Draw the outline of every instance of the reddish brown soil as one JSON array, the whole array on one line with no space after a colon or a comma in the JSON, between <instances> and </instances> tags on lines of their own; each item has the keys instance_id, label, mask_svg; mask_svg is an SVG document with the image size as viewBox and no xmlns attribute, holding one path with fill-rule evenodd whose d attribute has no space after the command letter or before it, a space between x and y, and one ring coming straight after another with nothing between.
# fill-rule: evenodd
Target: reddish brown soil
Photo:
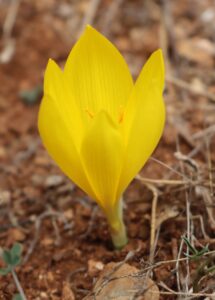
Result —
<instances>
[{"instance_id":1,"label":"reddish brown soil","mask_svg":"<svg viewBox=\"0 0 215 300\"><path fill-rule=\"evenodd\" d=\"M0 65L0 245L4 248L10 247L16 242L23 244L23 265L17 268L17 273L28 299L69 299L68 289L74 292L75 299L82 299L92 288L95 280L100 273L93 268L96 262L108 263L122 261L129 251L136 251L129 263L143 270L148 266L150 251L150 230L152 194L153 187L158 194L157 220L161 223L153 263L177 258L182 236L187 235L187 224L188 212L191 219L191 232L195 245L198 249L208 244L211 251L215 249L214 182L215 142L214 135L215 107L215 89L214 6L213 1L164 1L162 5L157 1L123 1L120 8L110 11L111 1L107 0L101 1L93 20L93 25L106 34L125 56L135 77L148 56L155 49L162 47L166 55L167 81L165 92L165 99L167 107L167 122L163 137L153 156L164 164L149 160L141 174L145 177L154 179L183 180L181 176L169 170L167 166L175 169L189 178L200 183L192 185L157 183L147 184L135 179L125 193L125 221L128 229L129 243L122 251L113 251L105 218L92 201L66 178L50 158L41 144L37 129L37 115L41 94L37 97L35 103L29 104L20 97L20 93L33 90L42 84L44 70L49 57L63 65L70 50L76 39L92 1L22 0L19 8L11 37L15 42L15 51L9 62ZM165 263L153 270L152 277L161 291L160 299L177 299L175 294L167 291L161 282L176 292L184 292L183 283L178 291L175 263ZM0 299L12 299L16 289L11 276L0 277ZM0 23L2 29L10 7L9 1L3 0L0 3ZM197 265L190 262L190 269L188 287L192 288L193 279L197 273ZM206 293L212 292L215 288L209 288L209 276L205 276L203 286L199 283L199 291L208 286ZM186 276L186 265L182 262L178 271L181 282ZM2 38L0 51L4 50L9 40ZM201 219L206 233L202 232ZM186 210L186 200L191 206ZM184 245L180 258L186 250ZM192 158L187 156L193 152ZM179 83L175 78L181 78Z\"/></svg>"}]
</instances>

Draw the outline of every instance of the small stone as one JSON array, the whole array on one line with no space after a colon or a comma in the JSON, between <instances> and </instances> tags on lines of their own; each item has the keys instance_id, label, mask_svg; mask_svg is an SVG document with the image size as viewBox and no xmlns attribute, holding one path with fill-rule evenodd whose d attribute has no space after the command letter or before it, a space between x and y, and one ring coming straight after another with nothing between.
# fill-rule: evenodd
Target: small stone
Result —
<instances>
[{"instance_id":1,"label":"small stone","mask_svg":"<svg viewBox=\"0 0 215 300\"><path fill-rule=\"evenodd\" d=\"M11 241L11 243L16 242L21 242L25 240L26 238L26 234L21 230L17 228L11 228L9 231L8 236L10 237Z\"/></svg>"},{"instance_id":2,"label":"small stone","mask_svg":"<svg viewBox=\"0 0 215 300\"><path fill-rule=\"evenodd\" d=\"M177 50L180 56L185 57L186 59L195 63L202 67L209 68L214 65L213 64L213 56L214 54L211 48L211 46L209 46L210 42L203 40L195 38L191 39L190 38L186 39L182 39L178 40L176 44Z\"/></svg>"},{"instance_id":3,"label":"small stone","mask_svg":"<svg viewBox=\"0 0 215 300\"><path fill-rule=\"evenodd\" d=\"M146 44L147 46L147 51L150 52L154 51L154 49L158 48L158 43L157 45L158 38L154 38L157 36L157 31L155 28L135 27L130 30L129 34L131 42L131 44L134 50L139 51L140 51L145 48ZM153 35L152 33L153 31ZM147 44L146 42L147 40Z\"/></svg>"},{"instance_id":4,"label":"small stone","mask_svg":"<svg viewBox=\"0 0 215 300\"><path fill-rule=\"evenodd\" d=\"M47 279L49 283L53 283L54 281L54 277L53 273L49 271L47 274Z\"/></svg>"},{"instance_id":5,"label":"small stone","mask_svg":"<svg viewBox=\"0 0 215 300\"><path fill-rule=\"evenodd\" d=\"M75 296L70 286L69 282L64 282L63 285L62 296L62 300L75 300Z\"/></svg>"},{"instance_id":6,"label":"small stone","mask_svg":"<svg viewBox=\"0 0 215 300\"><path fill-rule=\"evenodd\" d=\"M44 299L48 299L48 295L44 292L41 292L40 295L40 297Z\"/></svg>"},{"instance_id":7,"label":"small stone","mask_svg":"<svg viewBox=\"0 0 215 300\"><path fill-rule=\"evenodd\" d=\"M66 19L72 17L70 16L74 15L74 8L71 6L72 5L67 3L63 3L61 4L57 7L56 14L57 15L62 18Z\"/></svg>"},{"instance_id":8,"label":"small stone","mask_svg":"<svg viewBox=\"0 0 215 300\"><path fill-rule=\"evenodd\" d=\"M74 219L74 213L72 209L67 209L64 213L64 215L67 220L71 220Z\"/></svg>"},{"instance_id":9,"label":"small stone","mask_svg":"<svg viewBox=\"0 0 215 300\"><path fill-rule=\"evenodd\" d=\"M5 191L0 191L0 205L8 205L10 203L11 199L11 195L10 191L4 190Z\"/></svg>"},{"instance_id":10,"label":"small stone","mask_svg":"<svg viewBox=\"0 0 215 300\"><path fill-rule=\"evenodd\" d=\"M104 266L104 264L100 261L95 261L91 259L89 260L88 261L88 272L91 277L97 276L99 272L103 270Z\"/></svg>"},{"instance_id":11,"label":"small stone","mask_svg":"<svg viewBox=\"0 0 215 300\"><path fill-rule=\"evenodd\" d=\"M45 186L48 187L52 187L57 186L61 184L62 184L63 180L63 176L59 175L52 175L48 177L47 178L45 182Z\"/></svg>"},{"instance_id":12,"label":"small stone","mask_svg":"<svg viewBox=\"0 0 215 300\"><path fill-rule=\"evenodd\" d=\"M42 238L41 245L46 246L50 246L54 244L54 240L51 238L44 238L43 240Z\"/></svg>"},{"instance_id":13,"label":"small stone","mask_svg":"<svg viewBox=\"0 0 215 300\"><path fill-rule=\"evenodd\" d=\"M38 278L39 280L43 280L44 279L44 275L43 274L39 274Z\"/></svg>"},{"instance_id":14,"label":"small stone","mask_svg":"<svg viewBox=\"0 0 215 300\"><path fill-rule=\"evenodd\" d=\"M200 17L203 22L208 23L213 21L215 17L215 12L213 8L211 7L209 7L209 8L202 12L201 16Z\"/></svg>"},{"instance_id":15,"label":"small stone","mask_svg":"<svg viewBox=\"0 0 215 300\"><path fill-rule=\"evenodd\" d=\"M39 194L38 189L33 188L35 187L30 186L26 186L23 190L23 191L28 199L34 199L38 197L39 197L40 193Z\"/></svg>"},{"instance_id":16,"label":"small stone","mask_svg":"<svg viewBox=\"0 0 215 300\"><path fill-rule=\"evenodd\" d=\"M0 149L0 160L3 159L5 159L7 156L7 152L5 148L1 146Z\"/></svg>"},{"instance_id":17,"label":"small stone","mask_svg":"<svg viewBox=\"0 0 215 300\"><path fill-rule=\"evenodd\" d=\"M38 174L34 174L33 176L32 174L31 180L33 185L36 186L40 186L44 184L44 176Z\"/></svg>"},{"instance_id":18,"label":"small stone","mask_svg":"<svg viewBox=\"0 0 215 300\"><path fill-rule=\"evenodd\" d=\"M35 160L34 160L36 165L43 167L45 167L49 165L50 165L51 160L52 159L47 156L36 156Z\"/></svg>"}]
</instances>

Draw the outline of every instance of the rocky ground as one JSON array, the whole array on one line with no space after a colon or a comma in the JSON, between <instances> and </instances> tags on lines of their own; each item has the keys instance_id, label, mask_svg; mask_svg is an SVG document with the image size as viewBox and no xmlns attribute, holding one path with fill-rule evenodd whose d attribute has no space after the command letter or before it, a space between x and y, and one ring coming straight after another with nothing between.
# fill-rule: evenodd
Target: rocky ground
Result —
<instances>
[{"instance_id":1,"label":"rocky ground","mask_svg":"<svg viewBox=\"0 0 215 300\"><path fill-rule=\"evenodd\" d=\"M23 245L22 264L15 269L28 299L93 299L213 299L209 296L215 292L215 283L213 274L215 243L215 201L214 196L215 128L215 5L213 0L170 1L112 0L46 0L42 1L14 0L0 0L0 7L0 171L0 247L9 249L16 241ZM155 152L138 177L131 183L124 196L125 204L124 213L129 239L128 245L120 252L112 249L106 221L100 210L83 192L63 175L42 146L37 129L37 116L42 92L43 74L49 57L63 66L70 50L80 34L86 23L90 23L110 39L124 55L135 79L149 55L160 46L164 50L166 67L166 86L164 94L167 111L167 120L164 134ZM0 300L11 299L17 291L12 276L0 276ZM209 250L195 259L187 257L185 253L193 254L182 238L186 237L198 252L207 245ZM120 298L117 294L118 288L125 292L134 289L134 293ZM134 273L138 275L133 287ZM123 281L121 277L126 275L128 279ZM100 282L93 288L98 277Z\"/></svg>"}]
</instances>

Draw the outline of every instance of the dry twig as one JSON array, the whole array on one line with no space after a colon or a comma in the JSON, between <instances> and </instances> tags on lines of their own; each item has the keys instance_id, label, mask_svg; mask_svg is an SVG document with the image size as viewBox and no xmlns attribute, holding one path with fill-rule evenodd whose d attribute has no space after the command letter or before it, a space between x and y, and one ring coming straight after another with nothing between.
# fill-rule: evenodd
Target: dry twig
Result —
<instances>
[{"instance_id":1,"label":"dry twig","mask_svg":"<svg viewBox=\"0 0 215 300\"><path fill-rule=\"evenodd\" d=\"M83 239L87 238L90 234L93 228L95 220L98 210L98 206L96 205L94 205L92 211L91 216L87 229L84 233L80 235L80 238Z\"/></svg>"},{"instance_id":2,"label":"dry twig","mask_svg":"<svg viewBox=\"0 0 215 300\"><path fill-rule=\"evenodd\" d=\"M120 6L122 5L123 1L124 0L112 0L112 2L107 10L107 11L102 21L102 31L105 36L108 36L109 34L111 25L116 16Z\"/></svg>"},{"instance_id":3,"label":"dry twig","mask_svg":"<svg viewBox=\"0 0 215 300\"><path fill-rule=\"evenodd\" d=\"M86 13L83 19L82 24L80 27L79 36L82 33L86 25L88 24L92 25L94 21L94 19L96 15L99 5L101 1L102 0L90 0L89 2L89 6L86 11Z\"/></svg>"},{"instance_id":4,"label":"dry twig","mask_svg":"<svg viewBox=\"0 0 215 300\"><path fill-rule=\"evenodd\" d=\"M152 201L151 218L151 222L150 239L150 255L149 259L150 263L153 263L155 250L156 246L155 243L156 225L156 216L157 206L158 196L158 192L157 188L153 185L149 183L144 182L144 183L149 190L151 191L153 196Z\"/></svg>"},{"instance_id":5,"label":"dry twig","mask_svg":"<svg viewBox=\"0 0 215 300\"><path fill-rule=\"evenodd\" d=\"M14 53L15 49L15 42L13 38L11 37L12 35L12 31L14 27L18 12L21 0L12 0L10 4L9 8L5 21L3 25L3 41L4 45L3 49L0 53L0 63L8 63L12 57Z\"/></svg>"},{"instance_id":6,"label":"dry twig","mask_svg":"<svg viewBox=\"0 0 215 300\"><path fill-rule=\"evenodd\" d=\"M215 95L207 91L206 92L206 88L203 90L197 89L190 84L186 82L181 79L177 78L173 76L167 75L166 78L167 82L168 82L191 93L193 93L198 95L203 96L207 98L212 101L215 101Z\"/></svg>"},{"instance_id":7,"label":"dry twig","mask_svg":"<svg viewBox=\"0 0 215 300\"><path fill-rule=\"evenodd\" d=\"M63 214L59 212L54 211L49 209L49 210L44 212L39 216L36 218L35 225L35 236L31 243L23 260L23 264L26 263L33 252L35 248L39 238L41 225L43 220L44 219L48 217L55 217L60 218L67 226L67 221ZM57 232L56 232L56 228L54 226L55 230L55 234L56 233L57 233L56 238L58 242L59 240L59 232L57 228Z\"/></svg>"}]
</instances>

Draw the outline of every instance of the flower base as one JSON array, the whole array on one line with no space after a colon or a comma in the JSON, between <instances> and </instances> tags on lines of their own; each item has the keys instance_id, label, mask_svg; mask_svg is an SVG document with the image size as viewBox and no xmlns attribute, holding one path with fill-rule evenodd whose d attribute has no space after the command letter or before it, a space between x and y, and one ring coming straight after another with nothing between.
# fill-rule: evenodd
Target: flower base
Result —
<instances>
[{"instance_id":1,"label":"flower base","mask_svg":"<svg viewBox=\"0 0 215 300\"><path fill-rule=\"evenodd\" d=\"M116 204L114 207L104 210L104 212L106 215L108 222L113 245L115 249L121 249L127 244L128 240L125 225L123 221L123 199L121 198Z\"/></svg>"},{"instance_id":2,"label":"flower base","mask_svg":"<svg viewBox=\"0 0 215 300\"><path fill-rule=\"evenodd\" d=\"M123 248L128 242L127 234L126 231L125 226L123 222L124 221L121 221L118 228L111 228L110 226L110 232L112 240L112 242L114 246L114 248L119 250Z\"/></svg>"}]
</instances>

